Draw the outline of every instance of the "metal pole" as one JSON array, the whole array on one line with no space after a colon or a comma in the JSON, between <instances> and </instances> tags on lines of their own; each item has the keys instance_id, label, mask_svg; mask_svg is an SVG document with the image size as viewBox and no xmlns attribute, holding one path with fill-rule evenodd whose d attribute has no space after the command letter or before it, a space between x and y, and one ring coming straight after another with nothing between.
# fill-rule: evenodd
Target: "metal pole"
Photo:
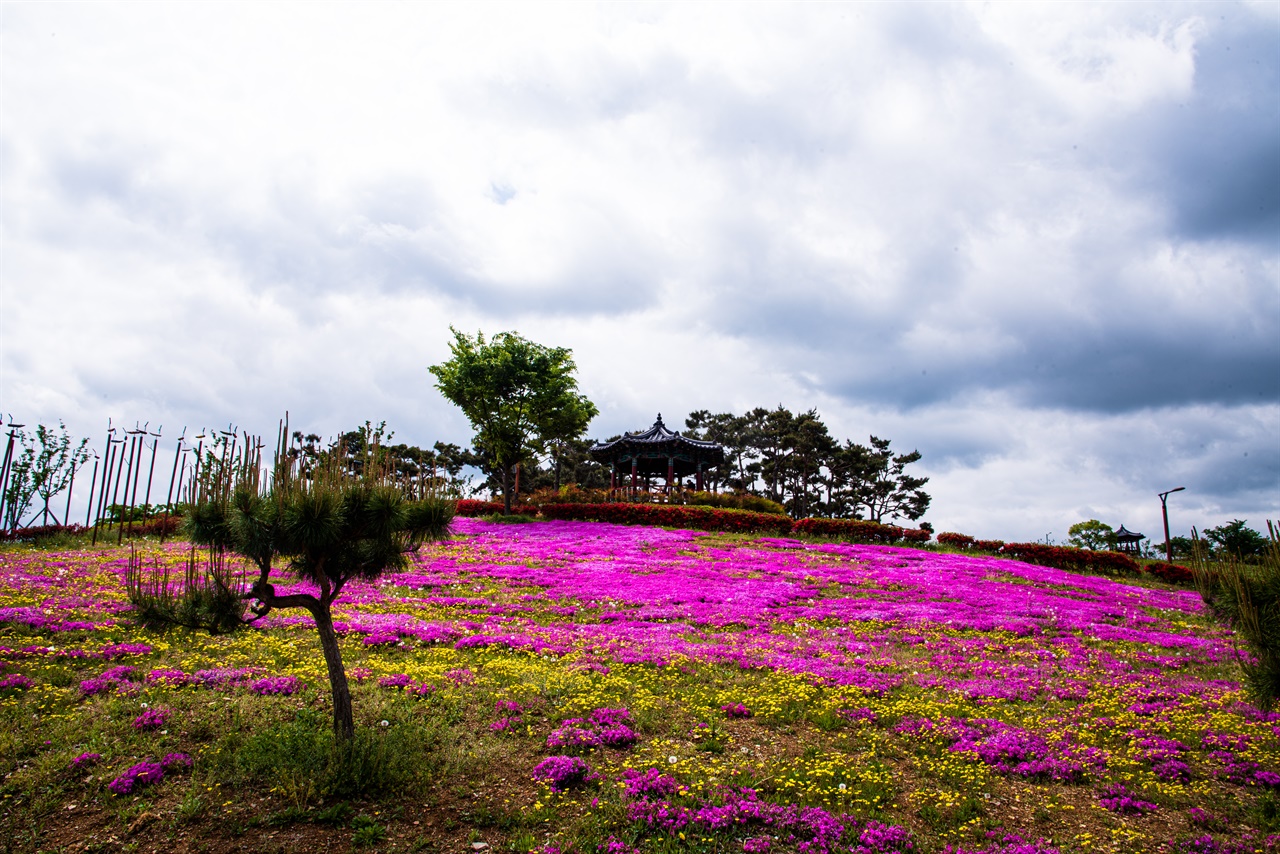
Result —
<instances>
[{"instance_id":1,"label":"metal pole","mask_svg":"<svg viewBox=\"0 0 1280 854\"><path fill-rule=\"evenodd\" d=\"M8 440L3 465L0 469L0 526L4 525L4 508L6 503L9 478L12 470L12 460L16 431L26 425L12 423L12 416L9 426Z\"/></svg>"},{"instance_id":2,"label":"metal pole","mask_svg":"<svg viewBox=\"0 0 1280 854\"><path fill-rule=\"evenodd\" d=\"M88 528L92 511L94 492L97 482L96 478L99 462L98 454L94 453L94 464L92 473L90 494L87 502L85 527Z\"/></svg>"},{"instance_id":3,"label":"metal pole","mask_svg":"<svg viewBox=\"0 0 1280 854\"><path fill-rule=\"evenodd\" d=\"M68 487L68 493L66 507L64 511L63 524L70 526L70 517L69 515L74 486L74 479L76 471L75 459L73 456L72 463L72 467Z\"/></svg>"},{"instance_id":4,"label":"metal pole","mask_svg":"<svg viewBox=\"0 0 1280 854\"><path fill-rule=\"evenodd\" d=\"M144 498L143 513L143 522L147 521L150 508L149 501L153 477L156 454L158 447L158 441L162 432L162 425L155 434L150 434L153 438L153 444L150 465L148 480L148 484Z\"/></svg>"},{"instance_id":5,"label":"metal pole","mask_svg":"<svg viewBox=\"0 0 1280 854\"><path fill-rule=\"evenodd\" d=\"M1167 510L1167 496L1175 492L1183 491L1186 487L1178 487L1158 494L1161 501L1165 540L1166 562L1172 563L1172 558L1171 543Z\"/></svg>"},{"instance_id":6,"label":"metal pole","mask_svg":"<svg viewBox=\"0 0 1280 854\"><path fill-rule=\"evenodd\" d=\"M141 430L136 430L131 433L130 450L125 478L125 486L123 499L128 509L121 509L122 516L118 530L117 545L121 543L127 525L130 535L132 527L132 516L133 502L130 498L130 487L131 481L136 485L137 472L134 467L135 456L138 461L140 470Z\"/></svg>"}]
</instances>

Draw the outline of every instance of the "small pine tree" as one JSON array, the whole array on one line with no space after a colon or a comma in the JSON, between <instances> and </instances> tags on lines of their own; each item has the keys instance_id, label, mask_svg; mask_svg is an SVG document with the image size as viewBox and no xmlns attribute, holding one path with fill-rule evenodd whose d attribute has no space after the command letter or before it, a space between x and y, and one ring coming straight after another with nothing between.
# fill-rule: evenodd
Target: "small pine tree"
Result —
<instances>
[{"instance_id":1,"label":"small pine tree","mask_svg":"<svg viewBox=\"0 0 1280 854\"><path fill-rule=\"evenodd\" d=\"M352 579L372 580L407 563L406 555L428 540L444 537L453 516L454 502L434 496L413 500L396 480L377 441L379 431L371 431L362 447L363 463L357 467L341 464L350 460L337 452L305 472L292 454L277 452L272 482L260 486L256 465L226 466L226 480L205 491L206 498L191 508L186 527L193 543L242 556L257 573L243 596L251 601L252 622L279 608L304 608L314 619L327 667L333 699L335 736L344 743L355 735L350 691L331 612L332 604ZM273 565L280 558L287 560L287 573L316 585L318 593L277 593L273 581Z\"/></svg>"}]
</instances>

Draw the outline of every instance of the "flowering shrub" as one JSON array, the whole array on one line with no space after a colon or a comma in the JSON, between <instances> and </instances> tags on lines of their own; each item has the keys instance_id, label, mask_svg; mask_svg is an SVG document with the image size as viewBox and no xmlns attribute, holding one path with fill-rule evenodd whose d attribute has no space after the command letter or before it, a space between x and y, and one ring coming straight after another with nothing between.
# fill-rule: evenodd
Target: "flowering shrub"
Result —
<instances>
[{"instance_id":1,"label":"flowering shrub","mask_svg":"<svg viewBox=\"0 0 1280 854\"><path fill-rule=\"evenodd\" d=\"M161 764L148 761L143 761L131 767L127 771L113 779L108 785L108 789L116 795L128 795L144 787L160 782L164 777L164 769Z\"/></svg>"},{"instance_id":2,"label":"flowering shrub","mask_svg":"<svg viewBox=\"0 0 1280 854\"><path fill-rule=\"evenodd\" d=\"M752 717L752 712L748 707L741 703L721 705L720 710L724 713L727 718L748 718Z\"/></svg>"},{"instance_id":3,"label":"flowering shrub","mask_svg":"<svg viewBox=\"0 0 1280 854\"><path fill-rule=\"evenodd\" d=\"M33 681L29 678L20 674L10 674L0 678L0 690L8 690L17 691L29 689L34 685Z\"/></svg>"},{"instance_id":4,"label":"flowering shrub","mask_svg":"<svg viewBox=\"0 0 1280 854\"><path fill-rule=\"evenodd\" d=\"M590 767L582 757L558 755L549 757L541 762L533 769L532 776L535 781L548 783L553 791L564 791L583 782L591 771Z\"/></svg>"},{"instance_id":5,"label":"flowering shrub","mask_svg":"<svg viewBox=\"0 0 1280 854\"><path fill-rule=\"evenodd\" d=\"M622 773L620 778L625 794L631 799L669 797L677 793L679 787L675 779L669 776L661 774L656 768L651 767L642 773L633 769L625 769Z\"/></svg>"},{"instance_id":6,"label":"flowering shrub","mask_svg":"<svg viewBox=\"0 0 1280 854\"><path fill-rule=\"evenodd\" d=\"M169 710L161 708L148 708L136 717L132 725L134 729L141 731L148 731L157 730L164 726L170 715Z\"/></svg>"},{"instance_id":7,"label":"flowering shrub","mask_svg":"<svg viewBox=\"0 0 1280 854\"><path fill-rule=\"evenodd\" d=\"M164 755L160 763L164 770L178 772L176 771L189 770L193 765L193 760L187 753L175 752Z\"/></svg>"},{"instance_id":8,"label":"flowering shrub","mask_svg":"<svg viewBox=\"0 0 1280 854\"><path fill-rule=\"evenodd\" d=\"M82 770L93 766L100 762L102 758L101 754L85 752L81 754L73 759L69 765L70 770Z\"/></svg>"},{"instance_id":9,"label":"flowering shrub","mask_svg":"<svg viewBox=\"0 0 1280 854\"><path fill-rule=\"evenodd\" d=\"M1104 789L1099 800L1100 805L1113 812L1124 814L1140 814L1154 811L1158 808L1156 804L1139 799L1129 792L1122 783L1116 783L1108 786Z\"/></svg>"},{"instance_id":10,"label":"flowering shrub","mask_svg":"<svg viewBox=\"0 0 1280 854\"><path fill-rule=\"evenodd\" d=\"M290 696L301 690L305 685L295 676L274 676L257 680L248 686L249 692L260 696L273 695Z\"/></svg>"}]
</instances>

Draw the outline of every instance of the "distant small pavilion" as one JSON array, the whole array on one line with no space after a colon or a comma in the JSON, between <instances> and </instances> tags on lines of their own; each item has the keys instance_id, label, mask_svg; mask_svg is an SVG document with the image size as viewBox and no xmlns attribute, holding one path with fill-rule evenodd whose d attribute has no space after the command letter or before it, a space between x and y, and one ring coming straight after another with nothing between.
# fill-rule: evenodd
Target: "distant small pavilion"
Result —
<instances>
[{"instance_id":1,"label":"distant small pavilion","mask_svg":"<svg viewBox=\"0 0 1280 854\"><path fill-rule=\"evenodd\" d=\"M1143 534L1129 531L1123 525L1115 532L1115 536L1118 548L1122 552L1136 554L1140 553L1140 543L1145 538Z\"/></svg>"},{"instance_id":2,"label":"distant small pavilion","mask_svg":"<svg viewBox=\"0 0 1280 854\"><path fill-rule=\"evenodd\" d=\"M692 439L667 429L659 414L653 426L646 431L626 434L611 442L597 443L591 447L589 452L592 459L611 466L611 490L619 489L619 475L630 471L630 491L636 493L640 476L665 475L667 493L678 480L694 474L697 488L700 492L704 487L703 472L724 462L724 449L716 442Z\"/></svg>"}]
</instances>

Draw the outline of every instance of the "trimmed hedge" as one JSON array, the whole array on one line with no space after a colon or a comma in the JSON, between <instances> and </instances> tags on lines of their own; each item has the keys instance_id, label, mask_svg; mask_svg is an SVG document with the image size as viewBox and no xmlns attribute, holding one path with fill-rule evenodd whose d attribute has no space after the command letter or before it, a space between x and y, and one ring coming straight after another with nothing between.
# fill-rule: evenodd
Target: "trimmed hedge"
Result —
<instances>
[{"instance_id":1,"label":"trimmed hedge","mask_svg":"<svg viewBox=\"0 0 1280 854\"><path fill-rule=\"evenodd\" d=\"M900 541L911 543L926 543L930 538L929 531L922 529L907 529L866 520L833 519L821 518L806 518L795 523L792 528L792 533L812 536L831 537L850 542L872 544L888 544Z\"/></svg>"},{"instance_id":2,"label":"trimmed hedge","mask_svg":"<svg viewBox=\"0 0 1280 854\"><path fill-rule=\"evenodd\" d=\"M503 513L505 505L501 502L484 501L469 499L461 499L456 502L455 515L471 517L490 515L496 513Z\"/></svg>"},{"instance_id":3,"label":"trimmed hedge","mask_svg":"<svg viewBox=\"0 0 1280 854\"><path fill-rule=\"evenodd\" d=\"M605 522L619 524L637 524L744 533L766 533L786 534L791 532L793 524L789 517L748 511L681 505L665 505L617 502L598 504L555 504L543 505L540 510L543 517L549 519Z\"/></svg>"},{"instance_id":4,"label":"trimmed hedge","mask_svg":"<svg viewBox=\"0 0 1280 854\"><path fill-rule=\"evenodd\" d=\"M1108 551L1096 551L1071 547L1050 546L1039 543L1010 543L1003 546L1001 553L1025 562L1068 570L1100 572L1104 574L1137 574L1140 570L1139 564L1128 556L1121 553Z\"/></svg>"},{"instance_id":5,"label":"trimmed hedge","mask_svg":"<svg viewBox=\"0 0 1280 854\"><path fill-rule=\"evenodd\" d=\"M939 544L951 546L965 550L971 549L975 547L976 541L974 537L954 532L943 532L937 535L937 541Z\"/></svg>"},{"instance_id":6,"label":"trimmed hedge","mask_svg":"<svg viewBox=\"0 0 1280 854\"><path fill-rule=\"evenodd\" d=\"M1195 578L1192 570L1184 566L1162 562L1157 562L1146 565L1143 570L1150 575L1172 584L1190 584L1194 582Z\"/></svg>"},{"instance_id":7,"label":"trimmed hedge","mask_svg":"<svg viewBox=\"0 0 1280 854\"><path fill-rule=\"evenodd\" d=\"M90 530L81 525L74 523L70 525L54 525L32 526L11 531L0 530L0 541L34 541L62 534L80 534Z\"/></svg>"}]
</instances>

